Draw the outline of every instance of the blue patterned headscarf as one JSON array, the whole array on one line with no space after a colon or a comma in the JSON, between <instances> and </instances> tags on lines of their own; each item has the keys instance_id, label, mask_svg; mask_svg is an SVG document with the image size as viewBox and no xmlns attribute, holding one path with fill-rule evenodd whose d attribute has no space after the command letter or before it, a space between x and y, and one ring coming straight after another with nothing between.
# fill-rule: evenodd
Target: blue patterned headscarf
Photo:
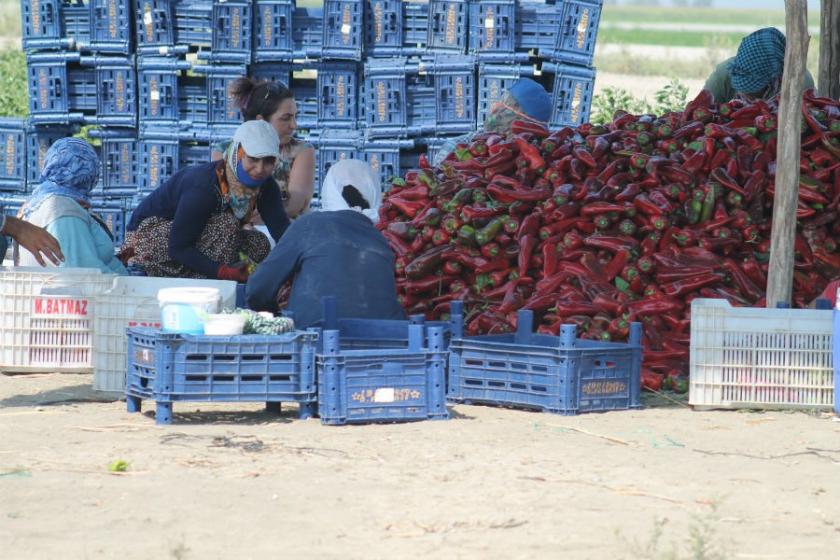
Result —
<instances>
[{"instance_id":1,"label":"blue patterned headscarf","mask_svg":"<svg viewBox=\"0 0 840 560\"><path fill-rule=\"evenodd\" d=\"M77 138L64 138L55 142L48 150L45 156L44 165L39 178L40 184L34 191L21 210L21 216L25 218L37 210L46 198L53 195L65 196L89 206L90 192L97 183L100 171L99 159L92 147L86 142Z\"/></svg>"},{"instance_id":2,"label":"blue patterned headscarf","mask_svg":"<svg viewBox=\"0 0 840 560\"><path fill-rule=\"evenodd\" d=\"M729 67L732 86L738 92L749 94L756 94L762 92L781 76L783 70L786 41L785 37L777 28L769 27L754 32L743 39L739 47L736 55Z\"/></svg>"}]
</instances>

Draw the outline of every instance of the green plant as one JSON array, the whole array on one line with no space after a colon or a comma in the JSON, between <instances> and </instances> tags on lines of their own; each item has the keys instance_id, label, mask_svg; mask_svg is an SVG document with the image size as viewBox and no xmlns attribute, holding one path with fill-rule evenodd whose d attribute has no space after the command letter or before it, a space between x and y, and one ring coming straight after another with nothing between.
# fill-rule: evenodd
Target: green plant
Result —
<instances>
[{"instance_id":1,"label":"green plant","mask_svg":"<svg viewBox=\"0 0 840 560\"><path fill-rule=\"evenodd\" d=\"M590 121L595 124L603 124L612 120L616 111L620 110L635 114L642 114L651 113L659 115L672 111L681 111L687 103L688 88L677 79L673 80L657 91L654 96L654 103L650 103L645 99L639 99L623 88L607 87L593 99L590 117Z\"/></svg>"},{"instance_id":2,"label":"green plant","mask_svg":"<svg viewBox=\"0 0 840 560\"><path fill-rule=\"evenodd\" d=\"M29 112L29 104L25 55L22 51L12 50L0 51L0 116L26 116Z\"/></svg>"}]
</instances>

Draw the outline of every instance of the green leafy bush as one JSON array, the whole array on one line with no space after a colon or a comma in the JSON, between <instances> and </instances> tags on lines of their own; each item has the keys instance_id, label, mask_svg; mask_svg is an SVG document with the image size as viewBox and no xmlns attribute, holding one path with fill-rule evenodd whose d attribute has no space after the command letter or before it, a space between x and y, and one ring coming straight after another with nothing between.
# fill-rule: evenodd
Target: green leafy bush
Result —
<instances>
[{"instance_id":1,"label":"green leafy bush","mask_svg":"<svg viewBox=\"0 0 840 560\"><path fill-rule=\"evenodd\" d=\"M0 51L0 116L12 116L16 117L27 116L29 104L25 55L22 51L14 50Z\"/></svg>"},{"instance_id":2,"label":"green leafy bush","mask_svg":"<svg viewBox=\"0 0 840 560\"><path fill-rule=\"evenodd\" d=\"M656 92L653 103L635 97L625 89L612 87L605 88L599 95L595 96L592 103L590 119L593 124L602 124L611 121L616 111L622 110L632 114L655 114L660 115L672 111L681 111L687 103L688 87L675 79Z\"/></svg>"}]
</instances>

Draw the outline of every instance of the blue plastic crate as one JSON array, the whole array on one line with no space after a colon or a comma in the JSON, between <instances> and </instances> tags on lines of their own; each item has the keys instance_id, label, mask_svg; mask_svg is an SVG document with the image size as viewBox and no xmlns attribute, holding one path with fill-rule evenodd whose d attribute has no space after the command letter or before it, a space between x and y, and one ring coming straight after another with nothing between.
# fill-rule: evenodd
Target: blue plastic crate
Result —
<instances>
[{"instance_id":1,"label":"blue plastic crate","mask_svg":"<svg viewBox=\"0 0 840 560\"><path fill-rule=\"evenodd\" d=\"M292 33L294 49L293 50L293 58L318 58L321 52L323 37L324 11L320 8L302 8L296 7L293 16L293 24Z\"/></svg>"},{"instance_id":2,"label":"blue plastic crate","mask_svg":"<svg viewBox=\"0 0 840 560\"><path fill-rule=\"evenodd\" d=\"M77 123L131 127L136 126L137 112L136 74L133 57L82 56L77 52L29 53L27 60L29 91L30 121L37 124L66 124Z\"/></svg>"},{"instance_id":3,"label":"blue plastic crate","mask_svg":"<svg viewBox=\"0 0 840 560\"><path fill-rule=\"evenodd\" d=\"M85 52L129 55L132 51L132 36L131 29L132 9L130 0L89 0L85 2L78 0L21 0L22 18L22 41L24 50L54 50L73 49Z\"/></svg>"},{"instance_id":4,"label":"blue plastic crate","mask_svg":"<svg viewBox=\"0 0 840 560\"><path fill-rule=\"evenodd\" d=\"M198 58L212 62L248 64L251 59L252 27L251 2L247 0L137 0L135 16L138 54L146 55L182 54L188 51L197 52Z\"/></svg>"},{"instance_id":5,"label":"blue plastic crate","mask_svg":"<svg viewBox=\"0 0 840 560\"><path fill-rule=\"evenodd\" d=\"M358 102L358 80L362 73L362 66L354 62L323 62L317 65L317 99L318 113L317 126L322 127L356 128L359 123Z\"/></svg>"},{"instance_id":6,"label":"blue plastic crate","mask_svg":"<svg viewBox=\"0 0 840 560\"><path fill-rule=\"evenodd\" d=\"M44 158L48 149L57 140L76 134L79 130L78 126L72 125L62 126L64 125L42 126L32 124L30 119L27 123L26 134L26 170L27 190L30 190L39 184L39 176L44 163Z\"/></svg>"},{"instance_id":7,"label":"blue plastic crate","mask_svg":"<svg viewBox=\"0 0 840 560\"><path fill-rule=\"evenodd\" d=\"M101 183L101 190L95 191L108 197L125 196L132 196L138 188L138 176L140 172L140 161L139 146L136 129L108 129L110 130L91 131L91 136L101 137L100 159L102 164Z\"/></svg>"},{"instance_id":8,"label":"blue plastic crate","mask_svg":"<svg viewBox=\"0 0 840 560\"><path fill-rule=\"evenodd\" d=\"M556 37L556 42L552 53L544 53L559 61L586 66L592 65L601 11L601 0L564 0L560 32Z\"/></svg>"},{"instance_id":9,"label":"blue plastic crate","mask_svg":"<svg viewBox=\"0 0 840 560\"><path fill-rule=\"evenodd\" d=\"M469 52L477 56L479 60L486 61L511 62L518 60L524 62L528 57L528 52L518 52L517 47L516 22L517 0L473 0L469 3L470 15Z\"/></svg>"},{"instance_id":10,"label":"blue plastic crate","mask_svg":"<svg viewBox=\"0 0 840 560\"><path fill-rule=\"evenodd\" d=\"M25 132L26 126L24 119L12 118L0 118L0 140L2 144L0 148L0 191L11 192L26 192L26 136Z\"/></svg>"},{"instance_id":11,"label":"blue plastic crate","mask_svg":"<svg viewBox=\"0 0 840 560\"><path fill-rule=\"evenodd\" d=\"M399 177L407 170L416 166L419 155L413 139L382 139L368 138L363 143L361 149L361 158L368 163L378 176L383 190L387 190L393 177Z\"/></svg>"},{"instance_id":12,"label":"blue plastic crate","mask_svg":"<svg viewBox=\"0 0 840 560\"><path fill-rule=\"evenodd\" d=\"M300 331L279 335L202 336L165 333L156 329L129 328L128 335L126 390L128 412L139 412L143 398L156 400L156 423L171 424L173 402L262 402L269 403L296 402L300 404L300 419L312 416L316 396L315 346L318 335L316 331Z\"/></svg>"},{"instance_id":13,"label":"blue plastic crate","mask_svg":"<svg viewBox=\"0 0 840 560\"><path fill-rule=\"evenodd\" d=\"M7 216L11 216L16 217L23 203L27 200L27 196L18 194L0 193L0 207L2 207L2 212Z\"/></svg>"},{"instance_id":14,"label":"blue plastic crate","mask_svg":"<svg viewBox=\"0 0 840 560\"><path fill-rule=\"evenodd\" d=\"M466 52L469 26L469 13L466 0L431 0L427 2L410 2L398 0L365 0L365 46L367 55L371 57L395 57L431 54L461 54Z\"/></svg>"},{"instance_id":15,"label":"blue plastic crate","mask_svg":"<svg viewBox=\"0 0 840 560\"><path fill-rule=\"evenodd\" d=\"M552 116L549 124L553 128L568 126L577 126L589 120L592 98L594 92L595 72L593 68L582 67L564 64L556 64L545 62L542 66L543 72L553 74L553 86L551 90L553 107Z\"/></svg>"},{"instance_id":16,"label":"blue plastic crate","mask_svg":"<svg viewBox=\"0 0 840 560\"><path fill-rule=\"evenodd\" d=\"M323 11L324 22L322 27L323 33L321 56L324 59L334 59L358 61L362 61L362 55L364 32L364 0L325 0Z\"/></svg>"},{"instance_id":17,"label":"blue plastic crate","mask_svg":"<svg viewBox=\"0 0 840 560\"><path fill-rule=\"evenodd\" d=\"M365 65L365 79L363 91L364 119L371 137L390 137L449 134L459 134L473 131L475 124L475 66L473 57L437 55L416 60L402 58L384 59L369 59Z\"/></svg>"},{"instance_id":18,"label":"blue plastic crate","mask_svg":"<svg viewBox=\"0 0 840 560\"><path fill-rule=\"evenodd\" d=\"M517 3L517 10L515 18L516 32L516 48L540 54L549 53L555 50L562 26L563 8L564 2L545 2L526 0Z\"/></svg>"},{"instance_id":19,"label":"blue plastic crate","mask_svg":"<svg viewBox=\"0 0 840 560\"><path fill-rule=\"evenodd\" d=\"M640 408L641 323L631 324L629 344L613 343L576 339L575 325L562 325L559 337L532 333L533 312L519 311L516 334L463 337L457 332L450 345L447 398L451 401L468 404L481 403L535 409L553 413L572 415L580 413Z\"/></svg>"},{"instance_id":20,"label":"blue plastic crate","mask_svg":"<svg viewBox=\"0 0 840 560\"><path fill-rule=\"evenodd\" d=\"M95 197L91 199L91 209L107 226L112 235L115 247L120 247L123 243L125 239L125 230L127 223L126 211L128 199L122 198L115 198Z\"/></svg>"},{"instance_id":21,"label":"blue plastic crate","mask_svg":"<svg viewBox=\"0 0 840 560\"><path fill-rule=\"evenodd\" d=\"M421 325L406 325L407 349L362 348L364 338L370 334L376 337L379 333L371 333L366 325L358 332L349 323L342 323L337 330L323 330L317 358L318 376L318 409L323 425L361 424L379 422L399 422L432 419L445 419L449 417L445 404L445 373L446 353L444 347L443 327L428 327ZM353 349L348 348L342 341L344 337L354 340Z\"/></svg>"},{"instance_id":22,"label":"blue plastic crate","mask_svg":"<svg viewBox=\"0 0 840 560\"><path fill-rule=\"evenodd\" d=\"M160 125L178 123L182 126L188 126L194 123L201 125L238 125L241 121L240 111L228 89L231 82L247 73L245 65L217 65L193 64L175 57L141 57L138 62L139 118L141 125L156 123Z\"/></svg>"},{"instance_id":23,"label":"blue plastic crate","mask_svg":"<svg viewBox=\"0 0 840 560\"><path fill-rule=\"evenodd\" d=\"M254 0L254 19L253 62L289 61L293 59L295 47L293 37L293 28L295 7L294 0Z\"/></svg>"},{"instance_id":24,"label":"blue plastic crate","mask_svg":"<svg viewBox=\"0 0 840 560\"><path fill-rule=\"evenodd\" d=\"M361 132L354 130L332 129L323 129L309 138L309 142L315 146L316 167L315 172L315 198L320 195L320 187L330 167L336 162L343 159L361 159L361 149L363 142L363 137Z\"/></svg>"},{"instance_id":25,"label":"blue plastic crate","mask_svg":"<svg viewBox=\"0 0 840 560\"><path fill-rule=\"evenodd\" d=\"M144 193L154 190L183 167L209 162L211 158L212 145L218 141L232 138L232 132L228 129L200 127L172 128L150 126L140 128L139 157L141 168L144 172L138 175L139 190Z\"/></svg>"}]
</instances>

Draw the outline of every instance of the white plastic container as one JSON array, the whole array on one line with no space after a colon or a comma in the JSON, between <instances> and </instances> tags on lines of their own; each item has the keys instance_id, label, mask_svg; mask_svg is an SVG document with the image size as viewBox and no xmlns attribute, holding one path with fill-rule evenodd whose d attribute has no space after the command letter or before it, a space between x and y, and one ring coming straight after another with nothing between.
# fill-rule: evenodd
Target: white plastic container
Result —
<instances>
[{"instance_id":1,"label":"white plastic container","mask_svg":"<svg viewBox=\"0 0 840 560\"><path fill-rule=\"evenodd\" d=\"M96 312L94 324L93 365L94 374L93 389L100 391L122 393L125 386L127 341L125 332L127 327L161 327L161 310L157 297L158 291L164 288L175 287L210 287L218 289L221 296L223 308L234 308L236 301L236 283L231 281L129 276L120 276L113 280L112 288L96 297Z\"/></svg>"},{"instance_id":2,"label":"white plastic container","mask_svg":"<svg viewBox=\"0 0 840 560\"><path fill-rule=\"evenodd\" d=\"M689 404L698 409L731 408L780 409L831 409L834 403L833 322L831 310L732 307L725 299L694 299L691 310L690 384Z\"/></svg>"},{"instance_id":3,"label":"white plastic container","mask_svg":"<svg viewBox=\"0 0 840 560\"><path fill-rule=\"evenodd\" d=\"M200 335L204 333L204 318L209 314L219 313L221 302L219 290L215 288L191 287L174 287L159 290L157 297L161 310L161 329L165 332Z\"/></svg>"},{"instance_id":4,"label":"white plastic container","mask_svg":"<svg viewBox=\"0 0 840 560\"><path fill-rule=\"evenodd\" d=\"M238 314L210 314L205 317L204 322L204 334L212 336L234 336L243 334L246 321L246 316Z\"/></svg>"},{"instance_id":5,"label":"white plastic container","mask_svg":"<svg viewBox=\"0 0 840 560\"><path fill-rule=\"evenodd\" d=\"M39 372L90 372L92 367L92 346L96 296L110 287L116 275L101 273L98 269L74 268L4 267L0 270L0 371Z\"/></svg>"}]
</instances>

